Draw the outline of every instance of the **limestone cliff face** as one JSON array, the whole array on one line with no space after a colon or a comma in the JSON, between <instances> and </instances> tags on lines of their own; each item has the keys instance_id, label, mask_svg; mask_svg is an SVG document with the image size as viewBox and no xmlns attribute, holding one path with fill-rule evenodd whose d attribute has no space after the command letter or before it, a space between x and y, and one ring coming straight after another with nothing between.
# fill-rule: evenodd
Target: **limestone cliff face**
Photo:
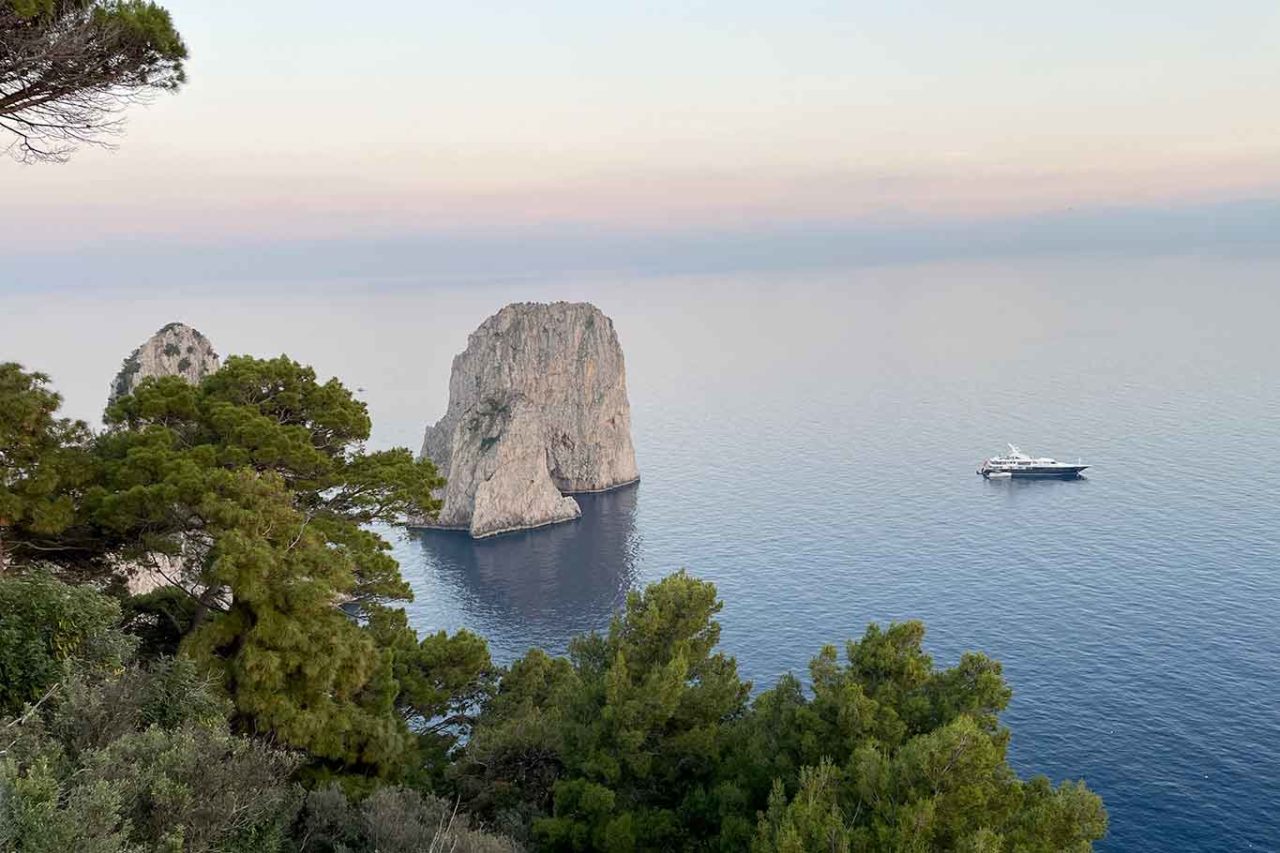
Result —
<instances>
[{"instance_id":1,"label":"limestone cliff face","mask_svg":"<svg viewBox=\"0 0 1280 853\"><path fill-rule=\"evenodd\" d=\"M574 519L581 515L577 502L563 493L606 490L639 479L632 440L623 355L610 319L589 303L548 304L522 303L507 306L486 321L470 336L466 350L453 360L448 409L441 421L426 430L423 451L447 478L444 503L435 526L467 529L476 537Z\"/></svg>"},{"instance_id":2,"label":"limestone cliff face","mask_svg":"<svg viewBox=\"0 0 1280 853\"><path fill-rule=\"evenodd\" d=\"M108 402L132 393L142 379L147 377L178 376L193 384L199 383L205 376L218 370L220 364L219 357L206 337L197 330L182 323L170 323L161 329L133 352L125 361L120 371L112 382Z\"/></svg>"}]
</instances>

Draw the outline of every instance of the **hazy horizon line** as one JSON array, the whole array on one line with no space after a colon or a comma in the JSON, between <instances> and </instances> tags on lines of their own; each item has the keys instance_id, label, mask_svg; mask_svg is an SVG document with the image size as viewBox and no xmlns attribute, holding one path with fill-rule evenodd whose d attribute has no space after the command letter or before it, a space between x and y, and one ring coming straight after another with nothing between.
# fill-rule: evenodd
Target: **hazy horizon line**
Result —
<instances>
[{"instance_id":1,"label":"hazy horizon line","mask_svg":"<svg viewBox=\"0 0 1280 853\"><path fill-rule=\"evenodd\" d=\"M142 236L72 249L10 250L4 287L22 291L65 288L269 282L328 282L351 279L375 283L447 281L590 273L668 275L814 269L1065 254L1145 256L1202 252L1271 256L1280 251L1280 200L1264 198L1173 206L1123 206L974 220L940 217L932 220L781 223L775 225L712 229L637 229L584 224L484 230L474 229L367 237L259 241L163 242Z\"/></svg>"}]
</instances>

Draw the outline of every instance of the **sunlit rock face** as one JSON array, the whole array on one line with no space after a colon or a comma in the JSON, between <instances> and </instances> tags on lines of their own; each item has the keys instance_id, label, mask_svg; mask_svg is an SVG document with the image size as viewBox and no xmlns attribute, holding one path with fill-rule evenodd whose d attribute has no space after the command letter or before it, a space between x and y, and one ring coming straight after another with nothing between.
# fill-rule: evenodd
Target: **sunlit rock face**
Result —
<instances>
[{"instance_id":1,"label":"sunlit rock face","mask_svg":"<svg viewBox=\"0 0 1280 853\"><path fill-rule=\"evenodd\" d=\"M447 478L443 507L433 526L467 529L477 537L575 519L581 514L577 503L565 493L606 490L635 481L638 475L631 435L624 360L611 320L591 304L562 302L551 304L523 303L509 305L483 323L469 338L467 349L453 360L447 413L425 433L423 451Z\"/></svg>"},{"instance_id":2,"label":"sunlit rock face","mask_svg":"<svg viewBox=\"0 0 1280 853\"><path fill-rule=\"evenodd\" d=\"M108 403L132 393L143 379L148 377L179 376L192 384L197 384L206 376L218 370L220 364L219 357L206 337L197 330L182 323L175 322L165 326L135 350L126 360L111 385Z\"/></svg>"}]
</instances>

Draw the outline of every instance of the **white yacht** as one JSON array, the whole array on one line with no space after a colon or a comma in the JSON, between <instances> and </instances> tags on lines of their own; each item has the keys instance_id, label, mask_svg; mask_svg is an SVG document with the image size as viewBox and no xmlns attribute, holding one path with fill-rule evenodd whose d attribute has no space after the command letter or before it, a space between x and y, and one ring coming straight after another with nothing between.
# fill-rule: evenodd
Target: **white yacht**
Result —
<instances>
[{"instance_id":1,"label":"white yacht","mask_svg":"<svg viewBox=\"0 0 1280 853\"><path fill-rule=\"evenodd\" d=\"M1089 466L1078 462L1074 464L1061 462L1045 457L1033 457L1021 451L1010 443L1008 454L998 456L985 460L978 469L977 473L987 478L1076 478Z\"/></svg>"}]
</instances>

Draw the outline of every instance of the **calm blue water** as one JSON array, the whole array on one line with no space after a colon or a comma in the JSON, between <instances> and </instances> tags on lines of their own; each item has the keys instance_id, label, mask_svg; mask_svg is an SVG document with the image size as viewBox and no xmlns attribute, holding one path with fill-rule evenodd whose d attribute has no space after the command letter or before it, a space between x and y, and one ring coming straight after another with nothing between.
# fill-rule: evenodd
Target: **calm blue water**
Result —
<instances>
[{"instance_id":1,"label":"calm blue water","mask_svg":"<svg viewBox=\"0 0 1280 853\"><path fill-rule=\"evenodd\" d=\"M1084 779L1106 799L1112 828L1105 852L1280 850L1280 261L1180 258L1027 259L682 279L616 275L445 285L413 281L87 291L58 303L54 328L47 295L8 296L0 320L0 355L51 372L73 415L96 420L119 360L163 323L182 319L202 329L222 352L287 353L360 389L375 417L377 443L419 445L423 425L444 411L450 360L476 326L505 303L523 299L589 299L613 317L626 354L641 481L637 487L582 499L585 516L574 524L477 543L457 533L420 534L395 543L406 576L417 589L411 615L422 629L469 627L487 636L499 660L509 661L533 644L560 651L574 633L603 627L628 590L682 567L716 583L724 600L723 644L758 687L805 665L822 644L860 635L868 622L923 618L934 658L945 666L971 648L1001 659L1016 696L1008 712L1014 764L1024 773ZM980 459L1002 450L1008 440L1034 452L1093 463L1087 481L988 483L973 473Z\"/></svg>"},{"instance_id":2,"label":"calm blue water","mask_svg":"<svg viewBox=\"0 0 1280 853\"><path fill-rule=\"evenodd\" d=\"M1274 271L1187 262L1136 270L1123 266L975 268L954 276L884 272L859 277L654 285L643 300L621 288L594 297L613 316L627 353L641 484L582 500L584 517L574 524L477 543L458 533L420 533L398 542L397 552L419 598L410 611L421 628L467 626L488 636L498 659L509 660L534 644L559 652L574 633L605 626L627 590L682 567L716 583L724 600L722 643L759 687L788 669L801 672L822 643L859 635L868 621L923 618L934 659L949 665L967 648L1000 658L1016 695L1005 719L1013 731L1012 759L1021 772L1085 779L1106 801L1112 820L1104 851L1280 850L1280 416L1275 329L1280 303ZM1095 466L1087 479L1074 482L987 482L973 473L980 458L1002 450L1005 440L1063 459L1081 456Z\"/></svg>"}]
</instances>

